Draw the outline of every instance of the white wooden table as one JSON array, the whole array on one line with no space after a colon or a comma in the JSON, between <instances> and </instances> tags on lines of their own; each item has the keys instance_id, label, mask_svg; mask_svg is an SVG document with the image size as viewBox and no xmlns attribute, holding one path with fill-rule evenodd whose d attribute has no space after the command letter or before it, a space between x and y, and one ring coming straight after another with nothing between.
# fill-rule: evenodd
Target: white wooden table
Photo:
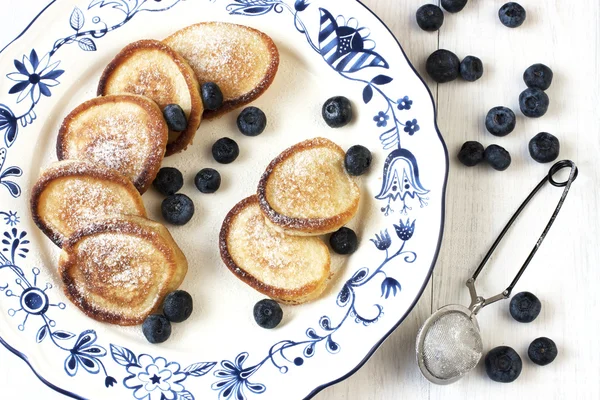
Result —
<instances>
[{"instance_id":1,"label":"white wooden table","mask_svg":"<svg viewBox=\"0 0 600 400\"><path fill-rule=\"evenodd\" d=\"M475 54L485 62L485 76L475 84L459 81L439 86L428 80L438 106L438 123L448 146L451 158L444 242L432 280L411 315L390 337L362 369L345 381L316 395L317 400L350 399L503 399L526 398L561 399L600 399L600 243L600 197L598 193L600 160L600 3L596 0L519 0L529 14L523 27L512 30L501 25L496 14L503 0L474 0L459 14L448 14L439 34L420 31L414 20L414 12L426 0L364 0L390 27L419 71L425 76L424 61L438 47L451 50L461 57ZM482 365L459 383L446 387L430 385L419 373L414 356L414 341L419 325L437 308L450 303L468 304L468 294L464 283L502 227L524 197L548 170L549 165L540 165L529 159L527 141L539 131L553 132L562 142L561 158L571 158L580 166L580 175L552 231L516 289L534 292L543 302L541 316L531 324L518 324L508 315L508 302L499 303L482 310L479 319L486 351L498 345L509 345L516 349L525 361L522 374L514 384L499 384L488 380ZM557 201L560 190L548 186L500 247L491 267L481 274L479 287L483 295L497 294L509 283L537 238ZM554 68L555 80L548 93L552 102L548 114L539 120L527 119L518 113L517 129L506 138L496 138L485 132L484 118L488 109L501 104L518 111L518 95L525 87L521 77L527 66L540 61ZM0 345L0 398L60 398L36 379L25 366ZM468 169L460 165L454 157L465 140L479 140L485 145L497 143L511 151L513 162L508 171L497 172L485 167ZM0 48L14 36L49 0L28 0L26 9L15 0L2 0L0 19ZM537 367L525 356L529 342L540 335L556 340L560 356L549 366Z\"/></svg>"}]
</instances>

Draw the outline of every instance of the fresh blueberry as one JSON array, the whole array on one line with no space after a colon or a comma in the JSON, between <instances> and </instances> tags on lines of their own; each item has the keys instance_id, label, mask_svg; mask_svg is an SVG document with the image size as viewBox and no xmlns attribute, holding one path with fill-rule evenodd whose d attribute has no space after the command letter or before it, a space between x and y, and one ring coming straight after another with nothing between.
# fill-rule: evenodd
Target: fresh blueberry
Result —
<instances>
[{"instance_id":1,"label":"fresh blueberry","mask_svg":"<svg viewBox=\"0 0 600 400\"><path fill-rule=\"evenodd\" d=\"M357 176L364 174L369 168L371 164L372 160L372 154L366 147L359 145L351 146L346 153L345 158L344 164L346 170L350 175Z\"/></svg>"},{"instance_id":2,"label":"fresh blueberry","mask_svg":"<svg viewBox=\"0 0 600 400\"><path fill-rule=\"evenodd\" d=\"M545 92L539 89L535 88L528 88L520 94L519 99L520 108L522 112L525 116L533 118L537 118L541 117L546 114L549 104L549 98Z\"/></svg>"},{"instance_id":3,"label":"fresh blueberry","mask_svg":"<svg viewBox=\"0 0 600 400\"><path fill-rule=\"evenodd\" d=\"M482 77L484 70L482 61L478 57L472 56L466 56L460 64L460 74L463 79L467 81L472 82L476 81Z\"/></svg>"},{"instance_id":4,"label":"fresh blueberry","mask_svg":"<svg viewBox=\"0 0 600 400\"><path fill-rule=\"evenodd\" d=\"M509 383L515 381L519 376L522 370L522 360L515 350L507 346L499 346L489 351L485 358L485 367L487 375L494 381L504 383Z\"/></svg>"},{"instance_id":5,"label":"fresh blueberry","mask_svg":"<svg viewBox=\"0 0 600 400\"><path fill-rule=\"evenodd\" d=\"M256 107L251 106L244 109L239 115L237 119L237 126L241 133L247 136L257 136L261 134L265 129L267 124L267 119L265 114L263 111Z\"/></svg>"},{"instance_id":6,"label":"fresh blueberry","mask_svg":"<svg viewBox=\"0 0 600 400\"><path fill-rule=\"evenodd\" d=\"M200 192L205 193L212 193L216 192L219 188L221 183L221 177L219 172L214 169L210 168L204 168L197 173L194 181L197 188Z\"/></svg>"},{"instance_id":7,"label":"fresh blueberry","mask_svg":"<svg viewBox=\"0 0 600 400\"><path fill-rule=\"evenodd\" d=\"M532 362L538 365L543 366L550 364L554 361L558 354L558 350L555 342L550 339L546 337L541 337L534 340L530 345L528 349L528 355Z\"/></svg>"},{"instance_id":8,"label":"fresh blueberry","mask_svg":"<svg viewBox=\"0 0 600 400\"><path fill-rule=\"evenodd\" d=\"M170 322L182 322L188 319L193 310L193 301L191 296L188 292L181 290L177 290L168 294L165 298L163 304L163 313Z\"/></svg>"},{"instance_id":9,"label":"fresh blueberry","mask_svg":"<svg viewBox=\"0 0 600 400\"><path fill-rule=\"evenodd\" d=\"M545 163L553 161L558 158L560 151L560 141L553 135L546 132L541 132L534 136L530 141L528 146L531 157L536 161L540 163Z\"/></svg>"},{"instance_id":10,"label":"fresh blueberry","mask_svg":"<svg viewBox=\"0 0 600 400\"><path fill-rule=\"evenodd\" d=\"M553 72L550 68L543 64L538 63L531 66L525 71L523 77L524 81L529 88L535 88L546 91L551 85L553 78Z\"/></svg>"},{"instance_id":11,"label":"fresh blueberry","mask_svg":"<svg viewBox=\"0 0 600 400\"><path fill-rule=\"evenodd\" d=\"M201 85L201 95L204 109L212 111L219 109L223 103L223 95L219 87L216 83L212 82L207 82Z\"/></svg>"},{"instance_id":12,"label":"fresh blueberry","mask_svg":"<svg viewBox=\"0 0 600 400\"><path fill-rule=\"evenodd\" d=\"M164 315L158 314L152 314L147 317L144 321L142 327L142 331L148 342L155 344L164 342L170 337L171 333L171 326L170 322Z\"/></svg>"},{"instance_id":13,"label":"fresh blueberry","mask_svg":"<svg viewBox=\"0 0 600 400\"><path fill-rule=\"evenodd\" d=\"M484 153L484 158L489 165L496 170L500 171L504 171L510 166L511 162L511 157L509 152L500 146L494 144L487 147Z\"/></svg>"},{"instance_id":14,"label":"fresh blueberry","mask_svg":"<svg viewBox=\"0 0 600 400\"><path fill-rule=\"evenodd\" d=\"M334 252L338 254L347 255L354 253L358 247L358 239L356 233L351 229L346 227L342 227L337 231L331 234L329 242Z\"/></svg>"},{"instance_id":15,"label":"fresh blueberry","mask_svg":"<svg viewBox=\"0 0 600 400\"><path fill-rule=\"evenodd\" d=\"M327 100L322 107L322 117L330 128L337 128L345 126L352 120L353 112L351 102L346 97L340 96L336 96Z\"/></svg>"},{"instance_id":16,"label":"fresh blueberry","mask_svg":"<svg viewBox=\"0 0 600 400\"><path fill-rule=\"evenodd\" d=\"M529 323L533 321L537 318L541 311L542 306L540 300L536 296L529 292L522 292L517 294L511 299L509 309L511 315L516 321L524 323Z\"/></svg>"},{"instance_id":17,"label":"fresh blueberry","mask_svg":"<svg viewBox=\"0 0 600 400\"><path fill-rule=\"evenodd\" d=\"M482 144L478 142L474 141L468 141L463 144L458 154L458 158L461 163L466 166L471 167L476 165L483 161L484 157L484 148Z\"/></svg>"},{"instance_id":18,"label":"fresh blueberry","mask_svg":"<svg viewBox=\"0 0 600 400\"><path fill-rule=\"evenodd\" d=\"M424 30L430 32L436 31L440 29L443 24L444 20L444 16L443 12L439 6L431 4L427 4L419 8L416 13L416 20L419 27Z\"/></svg>"},{"instance_id":19,"label":"fresh blueberry","mask_svg":"<svg viewBox=\"0 0 600 400\"><path fill-rule=\"evenodd\" d=\"M281 321L283 317L283 311L280 306L276 301L269 299L263 299L255 304L253 311L255 320L258 325L263 328L268 329L272 329L278 326Z\"/></svg>"},{"instance_id":20,"label":"fresh blueberry","mask_svg":"<svg viewBox=\"0 0 600 400\"><path fill-rule=\"evenodd\" d=\"M516 123L516 117L513 111L506 107L499 106L491 109L486 116L485 124L486 128L492 135L501 137L509 134L515 129Z\"/></svg>"},{"instance_id":21,"label":"fresh blueberry","mask_svg":"<svg viewBox=\"0 0 600 400\"><path fill-rule=\"evenodd\" d=\"M513 2L508 2L501 7L499 11L499 17L502 24L510 28L515 28L521 26L524 22L526 18L526 11L520 4Z\"/></svg>"},{"instance_id":22,"label":"fresh blueberry","mask_svg":"<svg viewBox=\"0 0 600 400\"><path fill-rule=\"evenodd\" d=\"M212 155L216 161L222 164L228 164L234 161L238 157L239 153L239 148L236 142L228 137L225 137L218 140L213 144L212 149Z\"/></svg>"},{"instance_id":23,"label":"fresh blueberry","mask_svg":"<svg viewBox=\"0 0 600 400\"><path fill-rule=\"evenodd\" d=\"M174 194L182 188L184 183L183 175L178 169L170 167L164 167L159 170L157 175L153 182L154 188L161 193L168 196Z\"/></svg>"},{"instance_id":24,"label":"fresh blueberry","mask_svg":"<svg viewBox=\"0 0 600 400\"><path fill-rule=\"evenodd\" d=\"M428 58L426 64L426 71L435 82L444 83L455 80L459 75L460 61L456 55L448 50L440 49L431 54Z\"/></svg>"},{"instance_id":25,"label":"fresh blueberry","mask_svg":"<svg viewBox=\"0 0 600 400\"><path fill-rule=\"evenodd\" d=\"M163 115L169 129L176 132L180 132L184 131L187 127L187 119L185 114L182 108L177 104L169 104L164 107L163 111Z\"/></svg>"},{"instance_id":26,"label":"fresh blueberry","mask_svg":"<svg viewBox=\"0 0 600 400\"><path fill-rule=\"evenodd\" d=\"M161 207L162 215L166 221L175 225L183 225L190 221L194 214L194 204L190 198L184 194L178 194L170 195L163 200Z\"/></svg>"},{"instance_id":27,"label":"fresh blueberry","mask_svg":"<svg viewBox=\"0 0 600 400\"><path fill-rule=\"evenodd\" d=\"M451 13L456 13L461 11L466 5L468 1L469 0L442 0L441 3L442 7L447 11Z\"/></svg>"}]
</instances>

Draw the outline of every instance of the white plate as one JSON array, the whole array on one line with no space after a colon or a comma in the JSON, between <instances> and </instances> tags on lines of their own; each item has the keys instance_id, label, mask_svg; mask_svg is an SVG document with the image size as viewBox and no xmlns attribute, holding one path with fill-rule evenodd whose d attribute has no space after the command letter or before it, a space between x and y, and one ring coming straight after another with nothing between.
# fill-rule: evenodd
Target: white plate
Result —
<instances>
[{"instance_id":1,"label":"white plate","mask_svg":"<svg viewBox=\"0 0 600 400\"><path fill-rule=\"evenodd\" d=\"M441 240L448 161L446 150L435 123L435 111L430 93L406 58L397 41L381 21L357 0L229 0L180 2L176 0L86 0L74 7L61 1L47 8L23 34L0 54L0 165L0 219L2 240L0 264L0 342L32 366L39 378L56 390L73 397L157 399L305 399L356 371L412 309L429 279ZM57 250L32 223L28 207L29 192L41 168L55 160L55 135L62 119L76 104L93 97L101 70L123 46L140 38L161 38L189 24L210 20L229 21L256 27L274 38L281 54L281 67L272 87L254 103L265 111L270 123L265 133L255 138L244 137L235 130L236 112L201 125L193 145L186 152L166 159L164 164L182 169L187 183L182 190L195 200L197 215L184 227L169 227L191 264L183 287L194 296L195 312L188 322L174 325L172 338L162 345L148 345L139 327L121 328L90 320L66 300L56 273ZM254 192L259 177L269 161L288 146L315 135L330 138L345 148L361 143L373 151L374 160L369 174L361 180L363 192L359 214L351 224L361 238L359 250L349 258L334 257L337 272L326 293L314 303L286 308L283 325L268 332L253 322L252 307L262 296L235 278L224 266L218 257L217 234L224 215L237 201ZM342 129L328 129L320 115L321 104L332 95L344 95L352 100L356 116L352 124ZM231 136L240 144L241 156L231 165L217 165L209 154L212 143L222 136ZM223 187L214 195L201 195L193 186L193 175L203 167L215 167L223 174ZM152 190L144 196L151 217L159 220L160 197Z\"/></svg>"}]
</instances>

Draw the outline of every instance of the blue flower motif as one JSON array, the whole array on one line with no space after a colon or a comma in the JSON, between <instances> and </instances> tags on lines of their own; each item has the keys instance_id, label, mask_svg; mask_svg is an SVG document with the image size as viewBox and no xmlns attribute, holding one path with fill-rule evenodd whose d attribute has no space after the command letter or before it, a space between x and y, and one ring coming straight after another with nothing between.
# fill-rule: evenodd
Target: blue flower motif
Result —
<instances>
[{"instance_id":1,"label":"blue flower motif","mask_svg":"<svg viewBox=\"0 0 600 400\"><path fill-rule=\"evenodd\" d=\"M245 400L244 387L248 389L255 394L259 394L264 392L267 388L262 384L249 382L248 379L262 364L244 369L243 364L248 357L248 353L244 352L239 354L233 362L226 360L221 362L222 369L214 372L215 376L222 379L212 384L212 390L219 390L219 399L226 399Z\"/></svg>"},{"instance_id":2,"label":"blue flower motif","mask_svg":"<svg viewBox=\"0 0 600 400\"><path fill-rule=\"evenodd\" d=\"M20 218L17 214L17 212L11 211L6 212L2 211L0 211L0 215L3 215L5 223L10 226L14 226L18 224L20 222Z\"/></svg>"},{"instance_id":3,"label":"blue flower motif","mask_svg":"<svg viewBox=\"0 0 600 400\"><path fill-rule=\"evenodd\" d=\"M408 241L413 235L415 227L415 224L416 220L413 220L412 224L410 223L410 219L407 219L407 221L405 224L401 219L399 222L400 225L394 225L394 227L399 238L404 241Z\"/></svg>"},{"instance_id":4,"label":"blue flower motif","mask_svg":"<svg viewBox=\"0 0 600 400\"><path fill-rule=\"evenodd\" d=\"M377 123L377 127L383 127L387 126L387 122L389 119L390 118L385 112L381 111L377 115L373 117L373 120Z\"/></svg>"},{"instance_id":5,"label":"blue flower motif","mask_svg":"<svg viewBox=\"0 0 600 400\"><path fill-rule=\"evenodd\" d=\"M380 232L380 235L375 235L376 239L370 239L375 245L379 250L385 250L389 248L391 244L391 239L387 229L385 230Z\"/></svg>"},{"instance_id":6,"label":"blue flower motif","mask_svg":"<svg viewBox=\"0 0 600 400\"><path fill-rule=\"evenodd\" d=\"M310 3L307 2L307 0L296 0L294 6L296 11L300 12L303 11L308 7Z\"/></svg>"},{"instance_id":7,"label":"blue flower motif","mask_svg":"<svg viewBox=\"0 0 600 400\"><path fill-rule=\"evenodd\" d=\"M14 60L14 64L18 72L9 73L7 77L12 80L18 82L9 90L9 94L20 93L16 102L20 102L29 94L34 104L38 102L41 94L48 97L52 95L49 88L60 84L56 79L64 73L64 70L60 70L56 69L60 62L58 61L54 63L50 64L50 54L46 54L40 61L35 50L31 50L29 57L23 55L23 61Z\"/></svg>"},{"instance_id":8,"label":"blue flower motif","mask_svg":"<svg viewBox=\"0 0 600 400\"><path fill-rule=\"evenodd\" d=\"M108 387L106 388L111 387L117 383L116 379L111 376L107 376L105 379L105 386Z\"/></svg>"},{"instance_id":9,"label":"blue flower motif","mask_svg":"<svg viewBox=\"0 0 600 400\"><path fill-rule=\"evenodd\" d=\"M382 292L381 297L385 297L386 300L390 295L391 294L395 297L396 294L401 290L401 286L399 282L395 279L390 277L386 277L383 281L381 285L381 290Z\"/></svg>"},{"instance_id":10,"label":"blue flower motif","mask_svg":"<svg viewBox=\"0 0 600 400\"><path fill-rule=\"evenodd\" d=\"M4 131L6 145L10 147L14 142L16 138L18 131L17 119L11 109L4 105L0 103L0 133Z\"/></svg>"},{"instance_id":11,"label":"blue flower motif","mask_svg":"<svg viewBox=\"0 0 600 400\"><path fill-rule=\"evenodd\" d=\"M408 98L410 97L406 96L401 99L398 100L398 104L397 106L398 110L410 110L413 103L413 101Z\"/></svg>"},{"instance_id":12,"label":"blue flower motif","mask_svg":"<svg viewBox=\"0 0 600 400\"><path fill-rule=\"evenodd\" d=\"M94 344L97 339L96 331L90 330L86 330L80 334L74 346L70 351L70 355L66 358L64 368L69 376L75 376L80 365L88 372L92 374L96 374L100 371L101 363L98 358L106 355L107 353L103 347Z\"/></svg>"},{"instance_id":13,"label":"blue flower motif","mask_svg":"<svg viewBox=\"0 0 600 400\"><path fill-rule=\"evenodd\" d=\"M420 130L420 128L418 124L416 119L411 120L413 121L407 121L405 125L404 130L406 132L410 135L412 136L414 133Z\"/></svg>"},{"instance_id":14,"label":"blue flower motif","mask_svg":"<svg viewBox=\"0 0 600 400\"><path fill-rule=\"evenodd\" d=\"M155 358L146 354L139 356L138 363L127 366L127 370L131 375L124 379L124 386L130 389L134 389L133 395L136 399L157 400L173 400L179 398L178 394L185 391L184 385L179 384L188 377L184 372L180 371L180 365L175 362L167 362L165 358L161 357Z\"/></svg>"}]
</instances>

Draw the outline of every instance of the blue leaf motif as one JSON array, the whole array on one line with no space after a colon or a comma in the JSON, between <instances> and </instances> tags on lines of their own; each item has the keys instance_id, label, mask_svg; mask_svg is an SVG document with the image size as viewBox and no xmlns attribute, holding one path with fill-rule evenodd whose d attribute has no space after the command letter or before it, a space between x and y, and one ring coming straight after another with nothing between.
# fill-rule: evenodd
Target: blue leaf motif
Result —
<instances>
[{"instance_id":1,"label":"blue leaf motif","mask_svg":"<svg viewBox=\"0 0 600 400\"><path fill-rule=\"evenodd\" d=\"M329 317L325 316L322 316L319 321L319 325L325 330L329 331L333 330L331 326L331 321Z\"/></svg>"},{"instance_id":2,"label":"blue leaf motif","mask_svg":"<svg viewBox=\"0 0 600 400\"><path fill-rule=\"evenodd\" d=\"M393 81L393 78L390 77L385 75L379 75L377 76L371 80L372 83L378 85L384 85L389 83Z\"/></svg>"},{"instance_id":3,"label":"blue leaf motif","mask_svg":"<svg viewBox=\"0 0 600 400\"><path fill-rule=\"evenodd\" d=\"M11 181L7 181L3 180L1 182L0 180L0 184L4 185L9 191L11 195L15 198L19 197L21 193L21 189L19 185Z\"/></svg>"},{"instance_id":4,"label":"blue leaf motif","mask_svg":"<svg viewBox=\"0 0 600 400\"><path fill-rule=\"evenodd\" d=\"M133 365L137 364L137 359L134 353L130 350L126 348L116 345L110 344L111 354L113 358L119 365L126 366Z\"/></svg>"},{"instance_id":5,"label":"blue leaf motif","mask_svg":"<svg viewBox=\"0 0 600 400\"><path fill-rule=\"evenodd\" d=\"M313 342L306 346L303 352L304 356L308 358L312 357L315 353L315 343L317 342Z\"/></svg>"},{"instance_id":6,"label":"blue leaf motif","mask_svg":"<svg viewBox=\"0 0 600 400\"><path fill-rule=\"evenodd\" d=\"M17 177L23 176L22 175L22 171L20 167L15 166L11 166L11 167L6 168L4 172L0 175L0 178L4 178L8 176Z\"/></svg>"},{"instance_id":7,"label":"blue leaf motif","mask_svg":"<svg viewBox=\"0 0 600 400\"><path fill-rule=\"evenodd\" d=\"M327 351L333 354L337 353L340 351L340 347L337 343L332 340L331 336L327 338L326 347Z\"/></svg>"},{"instance_id":8,"label":"blue leaf motif","mask_svg":"<svg viewBox=\"0 0 600 400\"><path fill-rule=\"evenodd\" d=\"M85 20L83 13L78 7L77 8L76 6L71 14L69 21L71 26L74 30L78 31L83 27Z\"/></svg>"},{"instance_id":9,"label":"blue leaf motif","mask_svg":"<svg viewBox=\"0 0 600 400\"><path fill-rule=\"evenodd\" d=\"M369 271L368 268L361 268L355 273L351 279L352 282L355 283L359 283L367 277Z\"/></svg>"},{"instance_id":10,"label":"blue leaf motif","mask_svg":"<svg viewBox=\"0 0 600 400\"><path fill-rule=\"evenodd\" d=\"M313 328L309 328L308 330L307 328L306 334L309 338L314 339L321 339L321 338L316 332Z\"/></svg>"},{"instance_id":11,"label":"blue leaf motif","mask_svg":"<svg viewBox=\"0 0 600 400\"><path fill-rule=\"evenodd\" d=\"M262 393L266 390L266 386L262 384L258 383L253 383L247 382L246 387L251 391L254 393L258 394Z\"/></svg>"},{"instance_id":12,"label":"blue leaf motif","mask_svg":"<svg viewBox=\"0 0 600 400\"><path fill-rule=\"evenodd\" d=\"M338 295L337 300L337 305L340 307L344 307L348 302L350 298L350 293L351 295L350 289L346 283Z\"/></svg>"},{"instance_id":13,"label":"blue leaf motif","mask_svg":"<svg viewBox=\"0 0 600 400\"><path fill-rule=\"evenodd\" d=\"M207 373L216 365L216 362L198 362L200 363L196 363L192 364L184 369L183 372L187 374L195 377L199 377L206 374Z\"/></svg>"},{"instance_id":14,"label":"blue leaf motif","mask_svg":"<svg viewBox=\"0 0 600 400\"><path fill-rule=\"evenodd\" d=\"M228 7L227 10L230 11L230 14L235 15L256 16L263 15L269 13L273 9L274 5L254 6L249 6L251 7L246 6Z\"/></svg>"},{"instance_id":15,"label":"blue leaf motif","mask_svg":"<svg viewBox=\"0 0 600 400\"><path fill-rule=\"evenodd\" d=\"M366 85L363 91L363 100L365 104L368 104L371 100L373 96L374 93L372 88L371 85Z\"/></svg>"},{"instance_id":16,"label":"blue leaf motif","mask_svg":"<svg viewBox=\"0 0 600 400\"><path fill-rule=\"evenodd\" d=\"M81 49L85 51L96 51L96 47L95 43L92 39L88 38L83 38L78 40L78 44Z\"/></svg>"},{"instance_id":17,"label":"blue leaf motif","mask_svg":"<svg viewBox=\"0 0 600 400\"><path fill-rule=\"evenodd\" d=\"M43 341L47 335L47 326L45 325L43 325L38 331L36 335L36 342L39 343Z\"/></svg>"},{"instance_id":18,"label":"blue leaf motif","mask_svg":"<svg viewBox=\"0 0 600 400\"><path fill-rule=\"evenodd\" d=\"M4 137L7 147L13 146L12 145L16 139L18 130L17 120L13 112L6 106L0 103L0 132L4 129Z\"/></svg>"},{"instance_id":19,"label":"blue leaf motif","mask_svg":"<svg viewBox=\"0 0 600 400\"><path fill-rule=\"evenodd\" d=\"M177 392L177 400L193 400L195 399L192 393L186 390L187 391Z\"/></svg>"},{"instance_id":20,"label":"blue leaf motif","mask_svg":"<svg viewBox=\"0 0 600 400\"><path fill-rule=\"evenodd\" d=\"M59 330L52 333L52 336L57 339L62 340L67 340L74 337L75 335L72 333L64 331Z\"/></svg>"}]
</instances>

